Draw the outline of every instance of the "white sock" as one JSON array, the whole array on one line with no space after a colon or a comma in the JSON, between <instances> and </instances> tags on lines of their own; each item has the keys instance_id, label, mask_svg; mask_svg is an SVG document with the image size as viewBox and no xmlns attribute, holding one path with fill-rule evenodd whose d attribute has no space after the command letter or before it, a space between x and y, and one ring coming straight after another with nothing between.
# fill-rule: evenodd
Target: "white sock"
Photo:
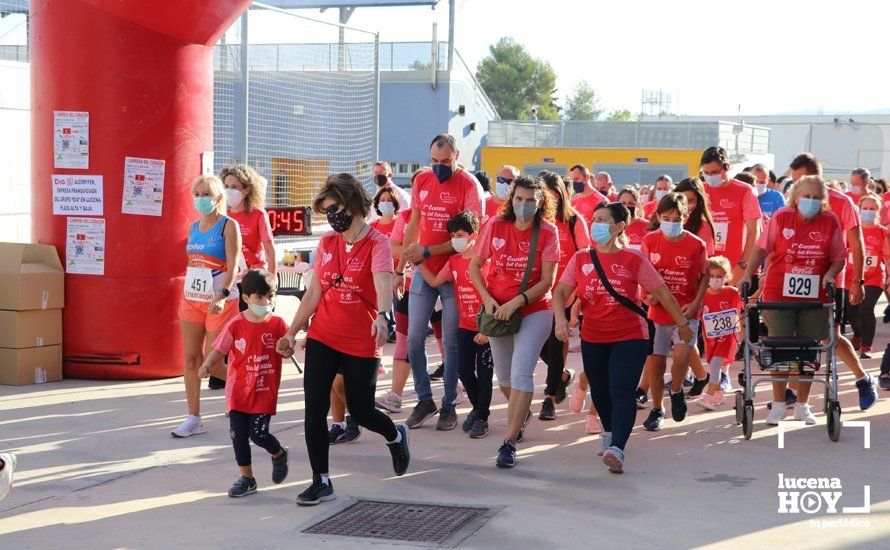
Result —
<instances>
[{"instance_id":1,"label":"white sock","mask_svg":"<svg viewBox=\"0 0 890 550\"><path fill-rule=\"evenodd\" d=\"M397 430L397 436L394 440L390 441L388 441L388 444L392 444L399 443L402 441L402 435L401 431Z\"/></svg>"},{"instance_id":2,"label":"white sock","mask_svg":"<svg viewBox=\"0 0 890 550\"><path fill-rule=\"evenodd\" d=\"M320 476L320 481L321 479L322 484L326 485L330 485L328 476Z\"/></svg>"},{"instance_id":3,"label":"white sock","mask_svg":"<svg viewBox=\"0 0 890 550\"><path fill-rule=\"evenodd\" d=\"M866 373L861 377L856 380L857 382L859 381L863 381L868 379L869 375Z\"/></svg>"}]
</instances>

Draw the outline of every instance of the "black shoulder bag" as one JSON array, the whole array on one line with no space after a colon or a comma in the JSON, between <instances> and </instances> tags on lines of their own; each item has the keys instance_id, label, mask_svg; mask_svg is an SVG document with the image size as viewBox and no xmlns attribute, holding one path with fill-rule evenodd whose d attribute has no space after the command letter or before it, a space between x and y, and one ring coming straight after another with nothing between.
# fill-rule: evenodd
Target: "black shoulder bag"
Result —
<instances>
[{"instance_id":1,"label":"black shoulder bag","mask_svg":"<svg viewBox=\"0 0 890 550\"><path fill-rule=\"evenodd\" d=\"M649 334L648 353L650 356L653 351L655 329L653 321L649 319L645 311L638 305L628 298L620 294L612 287L605 274L594 247L591 247L589 252L597 273L606 291L624 307L642 317L647 322Z\"/></svg>"}]
</instances>

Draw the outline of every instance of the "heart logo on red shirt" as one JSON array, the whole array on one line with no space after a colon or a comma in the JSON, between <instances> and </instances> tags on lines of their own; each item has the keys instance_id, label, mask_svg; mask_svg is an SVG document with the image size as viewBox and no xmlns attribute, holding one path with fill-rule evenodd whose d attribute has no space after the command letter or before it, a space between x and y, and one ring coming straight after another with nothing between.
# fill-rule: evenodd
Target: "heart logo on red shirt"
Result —
<instances>
[{"instance_id":1,"label":"heart logo on red shirt","mask_svg":"<svg viewBox=\"0 0 890 550\"><path fill-rule=\"evenodd\" d=\"M595 268L593 264L584 264L581 269L585 276L588 276Z\"/></svg>"},{"instance_id":2,"label":"heart logo on red shirt","mask_svg":"<svg viewBox=\"0 0 890 550\"><path fill-rule=\"evenodd\" d=\"M235 348L241 353L243 354L245 352L246 348L246 339L242 338L237 340L234 343Z\"/></svg>"},{"instance_id":3,"label":"heart logo on red shirt","mask_svg":"<svg viewBox=\"0 0 890 550\"><path fill-rule=\"evenodd\" d=\"M322 257L322 265L324 265L329 262L332 258L332 254L330 253L325 252Z\"/></svg>"},{"instance_id":4,"label":"heart logo on red shirt","mask_svg":"<svg viewBox=\"0 0 890 550\"><path fill-rule=\"evenodd\" d=\"M422 200L420 201L424 201L428 195L428 191L426 190L424 190L419 192L419 198Z\"/></svg>"},{"instance_id":5,"label":"heart logo on red shirt","mask_svg":"<svg viewBox=\"0 0 890 550\"><path fill-rule=\"evenodd\" d=\"M661 257L659 253L651 253L650 256L650 260L651 260L653 264L657 264L660 261Z\"/></svg>"},{"instance_id":6,"label":"heart logo on red shirt","mask_svg":"<svg viewBox=\"0 0 890 550\"><path fill-rule=\"evenodd\" d=\"M790 228L787 228L783 229L782 233L785 239L790 240L795 234L795 230Z\"/></svg>"},{"instance_id":7,"label":"heart logo on red shirt","mask_svg":"<svg viewBox=\"0 0 890 550\"><path fill-rule=\"evenodd\" d=\"M492 245L495 250L499 250L504 247L504 246L506 242L505 240L497 237L492 238Z\"/></svg>"}]
</instances>

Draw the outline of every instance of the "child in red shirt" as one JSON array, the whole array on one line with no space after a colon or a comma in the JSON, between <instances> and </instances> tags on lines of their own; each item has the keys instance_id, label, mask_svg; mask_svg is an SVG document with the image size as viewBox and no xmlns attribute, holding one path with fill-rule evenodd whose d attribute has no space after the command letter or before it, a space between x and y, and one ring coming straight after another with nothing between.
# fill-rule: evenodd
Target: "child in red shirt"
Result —
<instances>
[{"instance_id":1,"label":"child in red shirt","mask_svg":"<svg viewBox=\"0 0 890 550\"><path fill-rule=\"evenodd\" d=\"M273 314L276 277L266 270L249 270L242 280L243 297L249 308L238 314L229 322L216 339L199 372L201 378L209 376L210 366L222 360L223 355L228 355L228 364L226 386L226 402L229 412L231 435L237 463L241 474L227 494L231 497L242 497L257 492L257 485L251 469L250 440L273 455L272 481L278 485L288 476L287 451L269 431L271 416L275 414L281 374L282 354L276 353L276 342L287 333L288 326L282 318Z\"/></svg>"},{"instance_id":2,"label":"child in red shirt","mask_svg":"<svg viewBox=\"0 0 890 550\"><path fill-rule=\"evenodd\" d=\"M469 264L473 255L473 244L478 234L479 224L477 215L470 211L463 211L447 221L446 227L451 236L451 243L457 254L449 256L447 262L435 275L424 262L415 266L429 286L435 288L446 282L454 282L455 299L460 316L458 330L458 374L473 407L462 426L463 431L468 433L471 438L483 438L489 431L488 419L492 394L493 362L488 338L477 330L476 316L481 306L481 299L470 277Z\"/></svg>"},{"instance_id":3,"label":"child in red shirt","mask_svg":"<svg viewBox=\"0 0 890 550\"><path fill-rule=\"evenodd\" d=\"M702 310L702 321L706 356L710 377L705 393L696 403L705 410L713 410L723 402L724 394L720 387L722 367L731 365L738 348L737 334L740 330L740 313L743 306L738 289L728 284L732 278L732 270L729 260L722 256L715 256L708 259L708 267L710 275L709 286L704 296Z\"/></svg>"}]
</instances>

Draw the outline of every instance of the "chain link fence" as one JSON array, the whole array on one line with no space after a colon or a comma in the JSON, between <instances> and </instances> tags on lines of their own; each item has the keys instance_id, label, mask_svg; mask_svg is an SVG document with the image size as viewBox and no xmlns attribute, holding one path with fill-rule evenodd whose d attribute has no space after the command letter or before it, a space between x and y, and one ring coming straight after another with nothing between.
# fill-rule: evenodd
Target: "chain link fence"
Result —
<instances>
[{"instance_id":1,"label":"chain link fence","mask_svg":"<svg viewBox=\"0 0 890 550\"><path fill-rule=\"evenodd\" d=\"M29 62L28 37L29 26L28 5L28 0L0 0L0 60L23 62Z\"/></svg>"},{"instance_id":2,"label":"chain link fence","mask_svg":"<svg viewBox=\"0 0 890 550\"><path fill-rule=\"evenodd\" d=\"M329 174L347 172L355 175L373 193L372 173L377 154L379 82L379 41L374 33L331 24L255 3L248 12L246 51L242 51L244 17L214 49L214 160L216 170L231 162L245 161L257 168L269 181L266 200L268 206L308 206ZM313 216L313 230L326 226L326 220Z\"/></svg>"}]
</instances>

